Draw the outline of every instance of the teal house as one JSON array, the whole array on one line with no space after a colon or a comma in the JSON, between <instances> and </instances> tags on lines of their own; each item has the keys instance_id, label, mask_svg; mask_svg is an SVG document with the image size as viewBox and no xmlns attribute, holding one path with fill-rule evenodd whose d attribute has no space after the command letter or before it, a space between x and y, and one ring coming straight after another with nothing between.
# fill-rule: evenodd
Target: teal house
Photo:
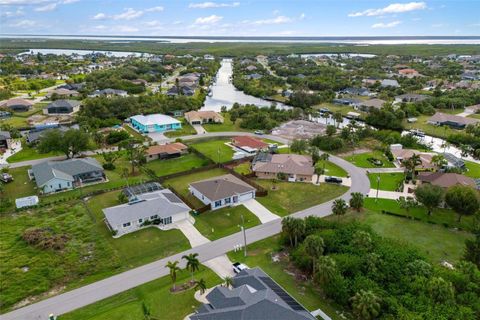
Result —
<instances>
[{"instance_id":1,"label":"teal house","mask_svg":"<svg viewBox=\"0 0 480 320\"><path fill-rule=\"evenodd\" d=\"M182 129L181 122L174 118L166 115L160 114L153 114L149 115L137 115L130 117L131 123L134 129L142 133L163 132Z\"/></svg>"}]
</instances>

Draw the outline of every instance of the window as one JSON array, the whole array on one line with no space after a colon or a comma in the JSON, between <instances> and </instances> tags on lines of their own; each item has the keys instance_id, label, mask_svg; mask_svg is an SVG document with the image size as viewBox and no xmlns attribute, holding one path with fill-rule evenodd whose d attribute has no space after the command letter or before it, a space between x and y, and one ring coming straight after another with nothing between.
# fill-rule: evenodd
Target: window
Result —
<instances>
[{"instance_id":1,"label":"window","mask_svg":"<svg viewBox=\"0 0 480 320\"><path fill-rule=\"evenodd\" d=\"M141 223L143 222L143 219L139 218L141 219L138 219L138 222Z\"/></svg>"},{"instance_id":2,"label":"window","mask_svg":"<svg viewBox=\"0 0 480 320\"><path fill-rule=\"evenodd\" d=\"M231 202L231 198L225 198L225 204L230 204Z\"/></svg>"},{"instance_id":3,"label":"window","mask_svg":"<svg viewBox=\"0 0 480 320\"><path fill-rule=\"evenodd\" d=\"M60 189L62 188L61 183L58 184L58 185L59 190Z\"/></svg>"},{"instance_id":4,"label":"window","mask_svg":"<svg viewBox=\"0 0 480 320\"><path fill-rule=\"evenodd\" d=\"M215 207L217 207L221 205L222 203L220 199L219 201L215 201Z\"/></svg>"},{"instance_id":5,"label":"window","mask_svg":"<svg viewBox=\"0 0 480 320\"><path fill-rule=\"evenodd\" d=\"M172 222L172 218L171 216L163 219L163 224L171 224Z\"/></svg>"},{"instance_id":6,"label":"window","mask_svg":"<svg viewBox=\"0 0 480 320\"><path fill-rule=\"evenodd\" d=\"M159 217L158 216L158 215L154 215L149 218L153 220Z\"/></svg>"},{"instance_id":7,"label":"window","mask_svg":"<svg viewBox=\"0 0 480 320\"><path fill-rule=\"evenodd\" d=\"M124 223L123 226L125 228L130 226L131 224L129 221L128 223Z\"/></svg>"}]
</instances>

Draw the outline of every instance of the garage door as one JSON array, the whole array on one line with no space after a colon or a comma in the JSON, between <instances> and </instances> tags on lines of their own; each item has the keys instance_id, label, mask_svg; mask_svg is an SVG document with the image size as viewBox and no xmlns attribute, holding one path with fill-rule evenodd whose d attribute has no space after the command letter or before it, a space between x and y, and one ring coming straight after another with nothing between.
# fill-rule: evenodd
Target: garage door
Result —
<instances>
[{"instance_id":1,"label":"garage door","mask_svg":"<svg viewBox=\"0 0 480 320\"><path fill-rule=\"evenodd\" d=\"M239 196L239 200L240 202L248 200L253 198L253 192L249 192L251 193L244 194Z\"/></svg>"}]
</instances>

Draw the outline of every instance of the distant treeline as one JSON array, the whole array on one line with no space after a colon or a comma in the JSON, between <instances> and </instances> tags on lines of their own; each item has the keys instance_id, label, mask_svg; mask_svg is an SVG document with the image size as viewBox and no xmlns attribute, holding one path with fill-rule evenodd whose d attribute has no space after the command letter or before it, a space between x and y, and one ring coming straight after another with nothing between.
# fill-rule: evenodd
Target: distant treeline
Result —
<instances>
[{"instance_id":1,"label":"distant treeline","mask_svg":"<svg viewBox=\"0 0 480 320\"><path fill-rule=\"evenodd\" d=\"M16 53L31 49L70 49L142 52L156 54L170 54L181 55L190 53L201 54L212 54L222 56L240 56L261 54L266 55L279 55L295 53L365 53L382 55L386 54L423 56L457 54L466 54L473 55L480 54L480 45L429 45L425 44L379 45L360 46L345 44L323 43L249 43L245 42L229 43L159 43L155 41L138 41L132 40L122 43L114 43L110 41L92 40L91 41L82 39L75 40L46 39L42 41L32 41L32 39L0 39L0 53Z\"/></svg>"}]
</instances>

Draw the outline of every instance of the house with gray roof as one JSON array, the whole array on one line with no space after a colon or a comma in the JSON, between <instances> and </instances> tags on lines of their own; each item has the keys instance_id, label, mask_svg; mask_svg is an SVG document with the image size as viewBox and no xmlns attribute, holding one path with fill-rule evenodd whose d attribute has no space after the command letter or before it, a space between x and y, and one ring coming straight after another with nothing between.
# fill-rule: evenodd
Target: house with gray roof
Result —
<instances>
[{"instance_id":1,"label":"house with gray roof","mask_svg":"<svg viewBox=\"0 0 480 320\"><path fill-rule=\"evenodd\" d=\"M127 203L116 206L103 209L105 220L109 228L114 231L116 236L120 236L127 233L133 232L143 227L150 225L156 225L161 228L165 228L172 224L185 219L189 219L189 213L191 209L169 189L160 189L152 192L135 194Z\"/></svg>"},{"instance_id":2,"label":"house with gray roof","mask_svg":"<svg viewBox=\"0 0 480 320\"><path fill-rule=\"evenodd\" d=\"M397 80L391 79L385 79L380 82L380 86L383 88L390 87L399 88L400 86Z\"/></svg>"},{"instance_id":3,"label":"house with gray roof","mask_svg":"<svg viewBox=\"0 0 480 320\"><path fill-rule=\"evenodd\" d=\"M29 171L29 175L35 182L38 188L45 194L82 187L87 184L99 182L104 182L106 179L102 165L95 158L79 158L60 161L46 161L32 166L32 167Z\"/></svg>"},{"instance_id":4,"label":"house with gray roof","mask_svg":"<svg viewBox=\"0 0 480 320\"><path fill-rule=\"evenodd\" d=\"M103 96L107 97L118 96L125 97L128 95L127 91L109 88L105 89L99 90L95 90L91 95L90 93L89 97L98 97Z\"/></svg>"},{"instance_id":5,"label":"house with gray roof","mask_svg":"<svg viewBox=\"0 0 480 320\"><path fill-rule=\"evenodd\" d=\"M199 307L194 314L190 316L190 320L267 320L271 319L280 320L312 320L317 319L297 301L272 279L260 268L245 269L233 278L233 284L231 288L220 286L215 287L206 297L209 302Z\"/></svg>"},{"instance_id":6,"label":"house with gray roof","mask_svg":"<svg viewBox=\"0 0 480 320\"><path fill-rule=\"evenodd\" d=\"M9 131L0 131L0 149L8 149L11 147L12 139Z\"/></svg>"},{"instance_id":7,"label":"house with gray roof","mask_svg":"<svg viewBox=\"0 0 480 320\"><path fill-rule=\"evenodd\" d=\"M81 102L76 100L56 100L49 104L43 109L43 113L47 115L71 115L79 111L80 109Z\"/></svg>"},{"instance_id":8,"label":"house with gray roof","mask_svg":"<svg viewBox=\"0 0 480 320\"><path fill-rule=\"evenodd\" d=\"M212 210L230 206L255 198L256 189L250 185L231 174L228 174L192 183L189 186L189 192L206 205L210 205Z\"/></svg>"}]
</instances>

